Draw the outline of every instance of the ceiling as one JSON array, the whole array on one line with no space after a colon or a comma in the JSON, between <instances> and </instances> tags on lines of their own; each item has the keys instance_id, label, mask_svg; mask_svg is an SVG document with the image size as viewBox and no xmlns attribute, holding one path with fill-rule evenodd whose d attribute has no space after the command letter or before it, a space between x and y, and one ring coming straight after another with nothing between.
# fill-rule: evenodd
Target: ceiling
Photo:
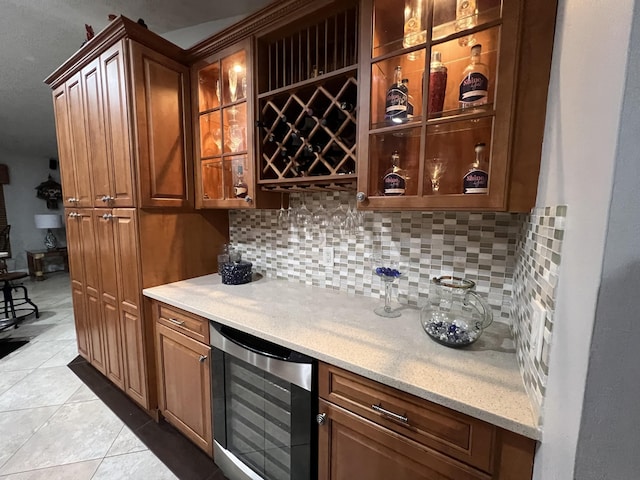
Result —
<instances>
[{"instance_id":1,"label":"ceiling","mask_svg":"<svg viewBox=\"0 0 640 480\"><path fill-rule=\"evenodd\" d=\"M151 31L161 34L205 23L251 13L266 4L269 0L235 0L231 1L211 0L46 0L0 0L0 164L6 155L18 156L22 158L44 159L58 156L50 88L42 81L75 52L85 39L85 24L91 25L96 34L108 24L108 13L121 14L135 20L142 17Z\"/></svg>"}]
</instances>

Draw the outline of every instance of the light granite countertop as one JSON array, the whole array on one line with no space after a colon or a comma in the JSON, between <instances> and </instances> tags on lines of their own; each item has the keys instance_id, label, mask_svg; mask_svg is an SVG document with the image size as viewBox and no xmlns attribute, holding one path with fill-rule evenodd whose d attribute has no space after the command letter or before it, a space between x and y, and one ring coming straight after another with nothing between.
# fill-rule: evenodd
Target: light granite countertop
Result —
<instances>
[{"instance_id":1,"label":"light granite countertop","mask_svg":"<svg viewBox=\"0 0 640 480\"><path fill-rule=\"evenodd\" d=\"M513 341L505 324L494 322L472 346L464 349L454 349L442 346L431 340L419 324L419 309L404 307L400 318L382 318L372 312L381 300L265 277L248 284L236 286L224 285L218 275L214 274L146 289L144 295L276 343L374 380L536 440L541 438L518 368Z\"/></svg>"}]
</instances>

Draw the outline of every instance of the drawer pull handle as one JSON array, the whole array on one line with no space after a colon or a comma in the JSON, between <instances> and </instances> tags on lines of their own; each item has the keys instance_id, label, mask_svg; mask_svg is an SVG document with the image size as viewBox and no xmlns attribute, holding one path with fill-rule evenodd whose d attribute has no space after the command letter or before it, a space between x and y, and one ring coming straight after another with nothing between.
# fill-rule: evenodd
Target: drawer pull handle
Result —
<instances>
[{"instance_id":1,"label":"drawer pull handle","mask_svg":"<svg viewBox=\"0 0 640 480\"><path fill-rule=\"evenodd\" d=\"M371 408L375 411L387 416L400 422L408 424L409 422L408 417L405 415L401 415L390 411L384 408L379 404L377 405L372 405Z\"/></svg>"},{"instance_id":2,"label":"drawer pull handle","mask_svg":"<svg viewBox=\"0 0 640 480\"><path fill-rule=\"evenodd\" d=\"M173 318L169 318L168 320L172 323L179 326L183 326L185 323L184 321L180 321Z\"/></svg>"},{"instance_id":3,"label":"drawer pull handle","mask_svg":"<svg viewBox=\"0 0 640 480\"><path fill-rule=\"evenodd\" d=\"M205 355L204 355L200 355L199 360L200 363L202 363L209 357Z\"/></svg>"}]
</instances>

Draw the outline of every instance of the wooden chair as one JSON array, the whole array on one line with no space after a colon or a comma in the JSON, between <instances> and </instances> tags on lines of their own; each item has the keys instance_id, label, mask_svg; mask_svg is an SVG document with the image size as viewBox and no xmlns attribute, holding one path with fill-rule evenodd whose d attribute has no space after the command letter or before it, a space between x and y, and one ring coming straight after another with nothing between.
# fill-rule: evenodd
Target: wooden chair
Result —
<instances>
[{"instance_id":1,"label":"wooden chair","mask_svg":"<svg viewBox=\"0 0 640 480\"><path fill-rule=\"evenodd\" d=\"M36 318L40 318L38 308L29 298L27 289L24 285L12 283L15 281L28 277L28 273L19 271L9 272L6 263L6 258L11 258L9 237L10 227L8 224L0 230L0 279L3 283L2 289L3 299L3 307L0 318L0 331L4 330L12 326L17 328L19 322L31 314L35 313ZM14 292L21 292L22 296L14 297Z\"/></svg>"}]
</instances>

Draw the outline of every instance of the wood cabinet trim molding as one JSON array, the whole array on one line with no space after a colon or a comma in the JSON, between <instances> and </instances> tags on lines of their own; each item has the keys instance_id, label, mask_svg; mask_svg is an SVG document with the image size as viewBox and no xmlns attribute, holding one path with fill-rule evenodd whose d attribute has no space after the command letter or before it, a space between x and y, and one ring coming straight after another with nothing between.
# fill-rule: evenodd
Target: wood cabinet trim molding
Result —
<instances>
[{"instance_id":1,"label":"wood cabinet trim molding","mask_svg":"<svg viewBox=\"0 0 640 480\"><path fill-rule=\"evenodd\" d=\"M182 63L186 60L185 51L176 45L123 16L120 16L111 22L91 40L84 45L65 62L44 80L45 84L49 85L54 89L122 38L127 37L137 41Z\"/></svg>"},{"instance_id":2,"label":"wood cabinet trim molding","mask_svg":"<svg viewBox=\"0 0 640 480\"><path fill-rule=\"evenodd\" d=\"M188 64L194 63L259 32L264 31L280 24L290 21L290 16L306 15L310 11L332 3L331 0L314 1L310 0L282 0L270 4L246 18L215 34L203 40L190 48L186 51Z\"/></svg>"}]
</instances>

